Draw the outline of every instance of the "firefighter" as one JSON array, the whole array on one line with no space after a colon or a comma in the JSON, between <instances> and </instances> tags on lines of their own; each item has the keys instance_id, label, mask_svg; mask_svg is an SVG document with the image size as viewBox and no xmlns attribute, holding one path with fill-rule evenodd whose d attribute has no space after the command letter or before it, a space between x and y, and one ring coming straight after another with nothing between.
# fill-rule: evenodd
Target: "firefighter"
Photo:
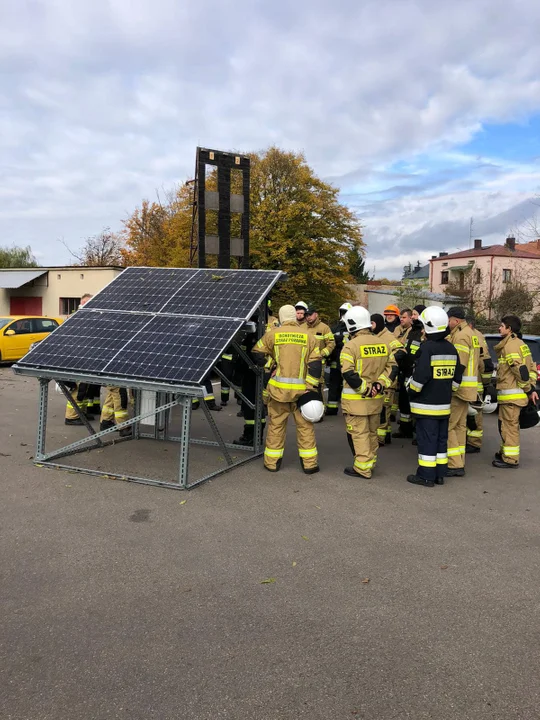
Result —
<instances>
[{"instance_id":1,"label":"firefighter","mask_svg":"<svg viewBox=\"0 0 540 720\"><path fill-rule=\"evenodd\" d=\"M405 382L411 377L413 371L416 355L421 345L424 331L423 325L419 318L421 313L425 309L424 305L419 304L414 307L411 317L412 323L406 338L405 349L407 356L401 364L399 371L399 386L398 397L400 414L398 431L392 434L392 438L413 438L413 418L411 417L410 404Z\"/></svg>"},{"instance_id":2,"label":"firefighter","mask_svg":"<svg viewBox=\"0 0 540 720\"><path fill-rule=\"evenodd\" d=\"M324 385L324 369L325 365L333 351L336 345L333 333L328 325L320 320L317 310L311 305L306 312L306 319L308 328L318 342L322 364L321 376L319 380L319 385L318 389L322 397Z\"/></svg>"},{"instance_id":3,"label":"firefighter","mask_svg":"<svg viewBox=\"0 0 540 720\"><path fill-rule=\"evenodd\" d=\"M462 307L452 307L448 311L450 334L449 339L458 352L461 363L465 368L459 389L453 394L451 404L451 413L449 423L448 454L448 476L463 477L465 473L465 458L467 423L467 416L470 402L476 402L478 395L478 376L480 360L480 341L465 320L465 313Z\"/></svg>"},{"instance_id":4,"label":"firefighter","mask_svg":"<svg viewBox=\"0 0 540 720\"><path fill-rule=\"evenodd\" d=\"M129 419L128 404L128 394L126 388L114 387L107 387L106 397L102 407L100 422L100 430L107 430ZM129 426L120 430L120 436L125 437L132 435L132 428Z\"/></svg>"},{"instance_id":5,"label":"firefighter","mask_svg":"<svg viewBox=\"0 0 540 720\"><path fill-rule=\"evenodd\" d=\"M426 338L418 353L409 386L411 411L416 420L416 432L418 451L418 466L415 474L406 476L408 482L427 487L444 484L448 463L447 447L448 443L448 432L452 395L459 388L464 368L460 363L457 350L446 338L448 331L448 315L441 307L428 307L418 316L424 326Z\"/></svg>"},{"instance_id":6,"label":"firefighter","mask_svg":"<svg viewBox=\"0 0 540 720\"><path fill-rule=\"evenodd\" d=\"M344 344L349 338L343 319L346 312L352 308L351 304L347 302L340 306L339 311L339 320L331 329L334 336L335 346L328 360L329 369L328 382L328 394L325 415L338 415L339 403L343 385L339 358Z\"/></svg>"},{"instance_id":7,"label":"firefighter","mask_svg":"<svg viewBox=\"0 0 540 720\"><path fill-rule=\"evenodd\" d=\"M226 406L229 400L230 394L230 385L228 381L232 381L234 369L234 356L233 347L229 346L222 355L219 363L221 371L227 380L221 379L221 405Z\"/></svg>"},{"instance_id":8,"label":"firefighter","mask_svg":"<svg viewBox=\"0 0 540 720\"><path fill-rule=\"evenodd\" d=\"M279 315L280 327L271 329L259 340L253 349L253 356L258 365L265 366L266 356L271 356L276 364L275 370L267 385L268 426L264 456L264 467L271 472L277 472L280 468L284 450L287 423L290 415L294 416L301 467L306 474L313 474L319 471L314 425L304 418L301 411L297 406L298 399L307 391L317 389L322 367L319 344L307 327L298 327L295 308L291 305L286 305L280 308Z\"/></svg>"},{"instance_id":9,"label":"firefighter","mask_svg":"<svg viewBox=\"0 0 540 720\"><path fill-rule=\"evenodd\" d=\"M378 440L377 433L383 402L383 390L390 387L395 374L396 363L386 344L373 337L369 311L361 306L355 306L343 316L350 338L343 348L340 359L344 385L342 397L342 408L345 418L348 442L354 456L354 465L344 469L344 473L349 476L370 478L377 459Z\"/></svg>"},{"instance_id":10,"label":"firefighter","mask_svg":"<svg viewBox=\"0 0 540 720\"><path fill-rule=\"evenodd\" d=\"M499 413L499 430L502 441L501 447L492 463L493 467L513 469L519 467L520 445L520 410L530 402L537 404L538 396L536 389L537 373L530 349L520 337L521 331L521 321L516 315L507 315L502 318L499 329L502 339L495 347L498 359L496 387Z\"/></svg>"},{"instance_id":11,"label":"firefighter","mask_svg":"<svg viewBox=\"0 0 540 720\"><path fill-rule=\"evenodd\" d=\"M391 410L394 399L397 386L397 378L399 365L403 362L406 356L403 345L385 326L385 322L383 316L379 314L373 314L371 317L371 327L372 333L387 345L389 351L393 356L396 361L397 366L394 371L394 378L391 387L384 390L384 398L383 407L381 413L380 422L377 432L379 447L383 446L391 443L391 424L390 420Z\"/></svg>"},{"instance_id":12,"label":"firefighter","mask_svg":"<svg viewBox=\"0 0 540 720\"><path fill-rule=\"evenodd\" d=\"M298 301L295 306L296 319L298 326L302 326L307 327L306 317L306 313L308 309L308 305L302 301Z\"/></svg>"},{"instance_id":13,"label":"firefighter","mask_svg":"<svg viewBox=\"0 0 540 720\"><path fill-rule=\"evenodd\" d=\"M255 420L255 410L242 400L241 411L244 421L244 426L242 435L237 439L232 444L239 445L253 446L254 442ZM244 369L242 377L241 388L243 394L251 403L255 404L256 394L256 376L252 369L244 362ZM257 341L257 333L249 333L244 339L242 345L247 355L256 363L258 358L253 355L253 348ZM271 368L268 362L265 365L263 398L266 402L265 394L266 388L270 375ZM263 415L261 422L264 430L266 419Z\"/></svg>"},{"instance_id":14,"label":"firefighter","mask_svg":"<svg viewBox=\"0 0 540 720\"><path fill-rule=\"evenodd\" d=\"M94 412L100 413L100 385L89 385L85 383L66 383L71 392L71 400L67 402L65 414L65 424L68 425L82 426L84 424L75 410L75 404L85 414L88 420L94 420ZM93 298L93 294L86 293L82 295L78 309L82 308L87 302Z\"/></svg>"},{"instance_id":15,"label":"firefighter","mask_svg":"<svg viewBox=\"0 0 540 720\"><path fill-rule=\"evenodd\" d=\"M207 376L202 384L204 385L205 391L203 398L207 405L210 410L217 412L222 410L222 406L217 404L215 398L213 387L210 377L211 376ZM198 398L192 398L192 409L198 409L200 406L200 402Z\"/></svg>"},{"instance_id":16,"label":"firefighter","mask_svg":"<svg viewBox=\"0 0 540 720\"><path fill-rule=\"evenodd\" d=\"M266 324L266 331L270 330L273 327L278 327L279 323L278 319L274 316L273 316L271 311L272 305L270 298L267 302L268 308L268 314Z\"/></svg>"},{"instance_id":17,"label":"firefighter","mask_svg":"<svg viewBox=\"0 0 540 720\"><path fill-rule=\"evenodd\" d=\"M385 326L387 330L392 333L398 328L400 327L400 312L399 308L395 305L390 305L385 308L383 313L385 321Z\"/></svg>"},{"instance_id":18,"label":"firefighter","mask_svg":"<svg viewBox=\"0 0 540 720\"><path fill-rule=\"evenodd\" d=\"M404 308L400 314L400 326L395 329L394 333L404 346L412 326L412 310L408 308Z\"/></svg>"},{"instance_id":19,"label":"firefighter","mask_svg":"<svg viewBox=\"0 0 540 720\"><path fill-rule=\"evenodd\" d=\"M470 315L465 318L467 322L480 342L480 358L478 374L478 391L480 396L484 397L486 389L491 383L494 369L486 339L482 333L475 326L475 317ZM466 454L479 453L482 447L483 431L483 415L480 407L476 415L468 415L467 420Z\"/></svg>"}]
</instances>

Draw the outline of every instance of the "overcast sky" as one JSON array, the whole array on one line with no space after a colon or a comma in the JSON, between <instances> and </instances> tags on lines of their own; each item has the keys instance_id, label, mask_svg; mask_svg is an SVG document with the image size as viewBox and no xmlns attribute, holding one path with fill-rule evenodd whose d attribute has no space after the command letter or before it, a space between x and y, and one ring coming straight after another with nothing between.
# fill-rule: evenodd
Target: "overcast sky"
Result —
<instances>
[{"instance_id":1,"label":"overcast sky","mask_svg":"<svg viewBox=\"0 0 540 720\"><path fill-rule=\"evenodd\" d=\"M58 238L74 248L107 225L116 230L141 199L192 175L196 145L248 151L275 145L303 152L319 174L341 187L343 201L357 210L365 226L368 264L380 275L399 276L404 263L468 246L470 217L474 217L473 236L500 243L507 231L539 209L530 201L540 189L540 2L536 0L376 0L198 0L0 0L0 245L31 244L42 264L60 264L71 260Z\"/></svg>"}]
</instances>

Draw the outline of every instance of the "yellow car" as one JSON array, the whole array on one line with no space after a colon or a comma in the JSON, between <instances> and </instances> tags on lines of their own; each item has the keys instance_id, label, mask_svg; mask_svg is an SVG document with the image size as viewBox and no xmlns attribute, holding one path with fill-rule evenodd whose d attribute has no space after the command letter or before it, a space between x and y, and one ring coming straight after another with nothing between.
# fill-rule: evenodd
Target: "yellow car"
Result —
<instances>
[{"instance_id":1,"label":"yellow car","mask_svg":"<svg viewBox=\"0 0 540 720\"><path fill-rule=\"evenodd\" d=\"M31 345L42 340L64 321L60 318L54 318L39 316L2 316L0 320L0 361L15 361L21 359L29 350Z\"/></svg>"}]
</instances>

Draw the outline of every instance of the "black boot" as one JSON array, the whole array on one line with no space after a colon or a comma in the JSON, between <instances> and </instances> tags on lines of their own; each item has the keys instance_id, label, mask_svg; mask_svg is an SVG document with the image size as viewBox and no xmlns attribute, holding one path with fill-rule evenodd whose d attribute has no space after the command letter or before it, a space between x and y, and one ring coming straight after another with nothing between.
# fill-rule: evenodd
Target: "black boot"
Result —
<instances>
[{"instance_id":1,"label":"black boot","mask_svg":"<svg viewBox=\"0 0 540 720\"><path fill-rule=\"evenodd\" d=\"M132 435L132 428L133 427L129 426L124 428L119 431L119 436L122 437L131 437Z\"/></svg>"},{"instance_id":2,"label":"black boot","mask_svg":"<svg viewBox=\"0 0 540 720\"><path fill-rule=\"evenodd\" d=\"M325 411L325 415L330 416L334 416L338 415L338 408L333 408L326 407Z\"/></svg>"},{"instance_id":3,"label":"black boot","mask_svg":"<svg viewBox=\"0 0 540 720\"><path fill-rule=\"evenodd\" d=\"M242 435L237 439L233 440L233 444L238 445L253 446L254 442L254 425L245 425Z\"/></svg>"},{"instance_id":4,"label":"black boot","mask_svg":"<svg viewBox=\"0 0 540 720\"><path fill-rule=\"evenodd\" d=\"M109 429L115 427L115 423L113 421L109 420L104 420L100 422L100 431L108 430Z\"/></svg>"},{"instance_id":5,"label":"black boot","mask_svg":"<svg viewBox=\"0 0 540 720\"><path fill-rule=\"evenodd\" d=\"M425 479L420 477L416 475L408 475L406 480L410 483L426 487L434 487L434 481Z\"/></svg>"},{"instance_id":6,"label":"black boot","mask_svg":"<svg viewBox=\"0 0 540 720\"><path fill-rule=\"evenodd\" d=\"M276 464L276 468L270 468L265 465L264 466L265 469L270 472L278 472L280 469L282 461L281 457L277 462Z\"/></svg>"},{"instance_id":7,"label":"black boot","mask_svg":"<svg viewBox=\"0 0 540 720\"><path fill-rule=\"evenodd\" d=\"M473 446L469 444L466 444L466 454L469 454L480 453L481 449L477 447Z\"/></svg>"},{"instance_id":8,"label":"black boot","mask_svg":"<svg viewBox=\"0 0 540 720\"><path fill-rule=\"evenodd\" d=\"M212 411L213 411L217 412L222 410L222 409L221 405L218 406L215 401L215 400L211 401L208 401L207 404L208 408Z\"/></svg>"},{"instance_id":9,"label":"black boot","mask_svg":"<svg viewBox=\"0 0 540 720\"><path fill-rule=\"evenodd\" d=\"M465 475L465 469L463 468L449 468L447 471L447 477L464 477Z\"/></svg>"},{"instance_id":10,"label":"black boot","mask_svg":"<svg viewBox=\"0 0 540 720\"><path fill-rule=\"evenodd\" d=\"M442 477L437 477L435 480L435 485L444 485L444 478Z\"/></svg>"},{"instance_id":11,"label":"black boot","mask_svg":"<svg viewBox=\"0 0 540 720\"><path fill-rule=\"evenodd\" d=\"M79 417L72 419L65 419L65 425L72 426L83 426L84 424L83 422Z\"/></svg>"},{"instance_id":12,"label":"black boot","mask_svg":"<svg viewBox=\"0 0 540 720\"><path fill-rule=\"evenodd\" d=\"M492 461L492 466L498 468L516 469L519 467L519 463L515 464L512 464L508 463L501 459L497 459Z\"/></svg>"},{"instance_id":13,"label":"black boot","mask_svg":"<svg viewBox=\"0 0 540 720\"><path fill-rule=\"evenodd\" d=\"M349 466L344 468L344 471L343 471L345 475L353 477L360 478L368 479L367 477L360 474L356 472L356 471L353 466Z\"/></svg>"}]
</instances>

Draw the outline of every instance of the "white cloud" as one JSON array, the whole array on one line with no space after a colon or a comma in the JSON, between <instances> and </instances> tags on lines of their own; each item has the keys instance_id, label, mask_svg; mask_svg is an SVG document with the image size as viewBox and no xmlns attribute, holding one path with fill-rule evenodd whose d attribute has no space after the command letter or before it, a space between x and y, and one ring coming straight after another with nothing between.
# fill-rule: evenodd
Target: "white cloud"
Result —
<instances>
[{"instance_id":1,"label":"white cloud","mask_svg":"<svg viewBox=\"0 0 540 720\"><path fill-rule=\"evenodd\" d=\"M96 0L93 4L56 0L7 5L0 30L0 71L5 79L0 92L0 199L0 242L31 242L47 261L57 260L59 235L76 244L82 236L98 232L102 224L116 225L146 195L192 174L196 144L249 151L275 143L290 149L302 149L320 174L333 177L345 186L356 176L355 189L379 175L379 188L389 166L422 153L439 155L468 140L487 121L509 121L540 110L540 47L537 40L540 6L535 0L459 0L450 4L426 0L336 1L207 0L196 4L171 0ZM460 223L471 214L483 218L522 202L536 180L528 170L507 171L494 177L482 176L483 189L472 193L451 190L426 200L413 196L386 199L365 216L366 235L375 258L396 227L412 242L422 227L435 227L437 220Z\"/></svg>"}]
</instances>

